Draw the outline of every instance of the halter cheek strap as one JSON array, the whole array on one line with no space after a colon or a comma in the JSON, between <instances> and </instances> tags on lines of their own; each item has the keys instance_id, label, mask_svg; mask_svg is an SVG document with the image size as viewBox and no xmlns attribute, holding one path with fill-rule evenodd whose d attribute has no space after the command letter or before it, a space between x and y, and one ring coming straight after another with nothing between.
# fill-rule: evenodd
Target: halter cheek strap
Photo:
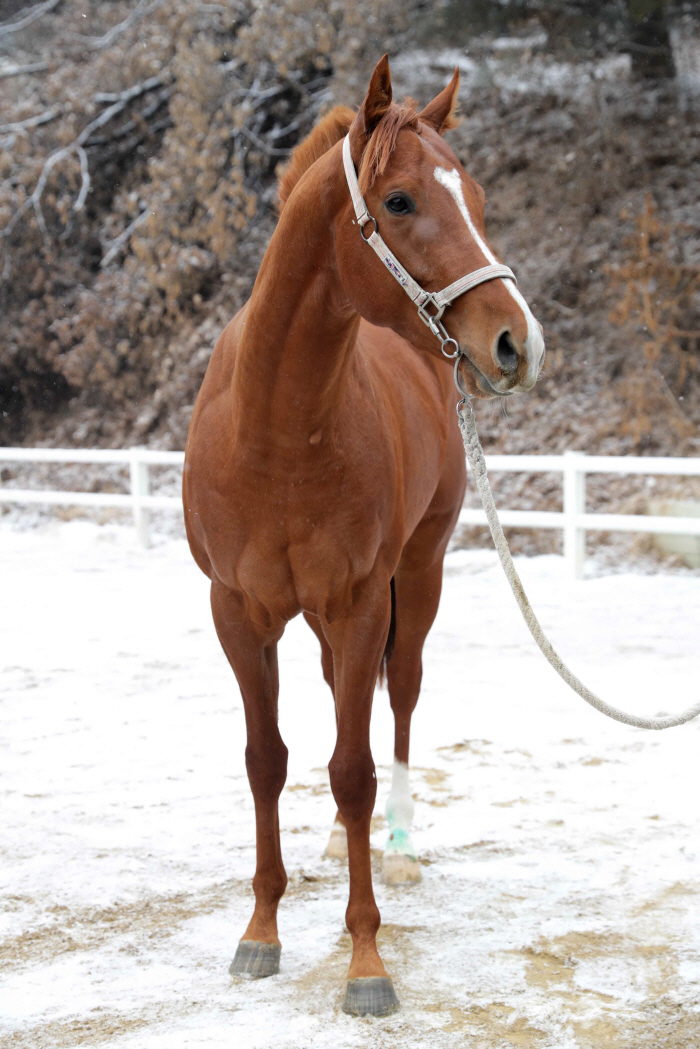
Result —
<instances>
[{"instance_id":1,"label":"halter cheek strap","mask_svg":"<svg viewBox=\"0 0 700 1049\"><path fill-rule=\"evenodd\" d=\"M360 189L351 153L350 138L347 134L343 143L343 163L357 221L363 240L371 246L389 271L416 305L420 317L440 341L443 354L449 358L457 358L461 352L457 341L450 337L440 320L444 310L454 299L482 283L499 278L515 279L513 272L506 266L499 264L488 265L467 274L438 292L432 293L426 291L415 281L391 251L379 234L377 220L370 215ZM373 231L366 237L364 230L368 223L373 223Z\"/></svg>"}]
</instances>

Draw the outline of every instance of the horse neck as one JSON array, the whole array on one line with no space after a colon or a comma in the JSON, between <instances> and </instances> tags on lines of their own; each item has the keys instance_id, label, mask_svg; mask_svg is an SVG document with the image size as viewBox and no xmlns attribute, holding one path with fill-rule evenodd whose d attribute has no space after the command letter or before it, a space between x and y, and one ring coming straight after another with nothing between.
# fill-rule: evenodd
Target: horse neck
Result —
<instances>
[{"instance_id":1,"label":"horse neck","mask_svg":"<svg viewBox=\"0 0 700 1049\"><path fill-rule=\"evenodd\" d=\"M337 409L352 357L359 319L344 294L336 264L333 236L334 218L348 201L339 151L337 157L323 157L295 189L283 211L264 258L244 318L234 374L234 399L237 409L237 431L239 438L257 444L260 440L291 448L308 447L310 438L322 430Z\"/></svg>"}]
</instances>

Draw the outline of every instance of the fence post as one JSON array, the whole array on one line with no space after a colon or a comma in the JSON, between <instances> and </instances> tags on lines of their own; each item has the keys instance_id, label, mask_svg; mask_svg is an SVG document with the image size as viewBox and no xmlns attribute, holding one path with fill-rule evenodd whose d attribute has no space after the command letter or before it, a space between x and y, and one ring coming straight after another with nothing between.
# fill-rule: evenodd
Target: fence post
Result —
<instances>
[{"instance_id":1,"label":"fence post","mask_svg":"<svg viewBox=\"0 0 700 1049\"><path fill-rule=\"evenodd\" d=\"M142 459L140 454L143 450L143 446L131 447L130 475L133 506L133 519L139 542L144 548L148 548L150 544L149 533L149 512L141 503L142 497L149 495L149 481L148 464Z\"/></svg>"},{"instance_id":2,"label":"fence post","mask_svg":"<svg viewBox=\"0 0 700 1049\"><path fill-rule=\"evenodd\" d=\"M563 457L563 501L564 523L563 546L567 571L570 577L576 579L582 578L585 556L585 530L575 524L575 515L585 513L586 489L585 469L583 465L584 453L578 451L566 450Z\"/></svg>"}]
</instances>

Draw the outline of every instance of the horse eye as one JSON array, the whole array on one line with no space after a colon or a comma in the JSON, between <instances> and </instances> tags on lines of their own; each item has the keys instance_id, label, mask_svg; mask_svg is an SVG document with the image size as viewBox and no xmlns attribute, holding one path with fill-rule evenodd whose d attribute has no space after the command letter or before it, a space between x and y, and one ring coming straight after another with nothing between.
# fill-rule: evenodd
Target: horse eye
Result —
<instances>
[{"instance_id":1,"label":"horse eye","mask_svg":"<svg viewBox=\"0 0 700 1049\"><path fill-rule=\"evenodd\" d=\"M415 206L412 200L408 197L402 194L392 194L385 202L385 206L390 213L397 215L403 215L411 213L415 210Z\"/></svg>"}]
</instances>

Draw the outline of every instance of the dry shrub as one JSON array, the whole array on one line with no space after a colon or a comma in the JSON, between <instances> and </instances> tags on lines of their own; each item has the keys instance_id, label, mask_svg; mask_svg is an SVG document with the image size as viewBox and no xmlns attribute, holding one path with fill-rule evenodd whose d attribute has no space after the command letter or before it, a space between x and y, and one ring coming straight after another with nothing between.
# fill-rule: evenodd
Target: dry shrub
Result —
<instances>
[{"instance_id":1,"label":"dry shrub","mask_svg":"<svg viewBox=\"0 0 700 1049\"><path fill-rule=\"evenodd\" d=\"M334 98L331 84L337 69L364 78L394 30L392 14L377 15L370 0L229 0L216 4L167 0L100 50L84 44L86 31L99 36L135 12L135 2L76 0L35 22L36 33L16 34L26 56L51 62L46 75L13 79L18 100L5 108L5 122L16 125L51 109L55 115L45 123L0 134L0 224L5 250L0 313L0 442L45 440L50 414L64 409L51 426L51 439L63 443L117 444L146 438L177 447L183 445L191 408L218 331L247 298L276 218L276 169ZM108 98L139 85L147 85L83 142L91 181L85 208L74 208L83 183L77 137L115 102ZM49 156L67 146L69 151L49 172L38 207L28 206ZM408 3L401 18L406 25L413 7Z\"/></svg>"},{"instance_id":2,"label":"dry shrub","mask_svg":"<svg viewBox=\"0 0 700 1049\"><path fill-rule=\"evenodd\" d=\"M636 221L636 234L631 238L629 260L615 267L606 267L614 288L624 287L623 296L608 316L611 321L625 330L630 345L635 346L643 337L641 362L634 354L617 383L617 389L629 409L621 427L638 444L653 429L660 412L679 437L696 434L697 428L679 404L688 380L700 367L700 266L679 261L679 251L674 247L683 232L664 224L657 214L651 194L647 194L642 211Z\"/></svg>"}]
</instances>

